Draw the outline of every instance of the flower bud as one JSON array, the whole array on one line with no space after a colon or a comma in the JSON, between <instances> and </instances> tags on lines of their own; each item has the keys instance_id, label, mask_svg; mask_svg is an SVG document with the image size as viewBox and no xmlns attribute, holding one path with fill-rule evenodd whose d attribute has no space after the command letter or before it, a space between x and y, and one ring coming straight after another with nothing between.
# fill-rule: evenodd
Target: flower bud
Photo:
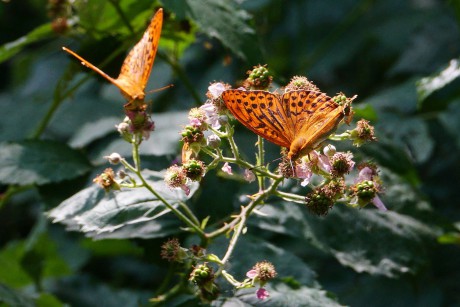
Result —
<instances>
[{"instance_id":1,"label":"flower bud","mask_svg":"<svg viewBox=\"0 0 460 307\"><path fill-rule=\"evenodd\" d=\"M326 156L330 158L336 153L336 149L334 145L329 144L328 145L324 147L323 152Z\"/></svg>"},{"instance_id":2,"label":"flower bud","mask_svg":"<svg viewBox=\"0 0 460 307\"><path fill-rule=\"evenodd\" d=\"M108 156L104 156L104 158L108 160L110 164L114 164L115 165L119 163L120 163L121 159L124 159L117 153L112 153L112 154Z\"/></svg>"},{"instance_id":3,"label":"flower bud","mask_svg":"<svg viewBox=\"0 0 460 307\"><path fill-rule=\"evenodd\" d=\"M207 137L207 146L213 149L215 149L219 148L220 144L221 144L221 140L217 135L213 134L212 134Z\"/></svg>"}]
</instances>

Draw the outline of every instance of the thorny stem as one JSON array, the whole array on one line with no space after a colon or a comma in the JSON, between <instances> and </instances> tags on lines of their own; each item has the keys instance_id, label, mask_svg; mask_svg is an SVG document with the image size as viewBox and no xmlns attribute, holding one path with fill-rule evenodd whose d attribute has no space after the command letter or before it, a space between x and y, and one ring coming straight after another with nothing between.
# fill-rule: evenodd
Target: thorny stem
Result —
<instances>
[{"instance_id":1,"label":"thorny stem","mask_svg":"<svg viewBox=\"0 0 460 307\"><path fill-rule=\"evenodd\" d=\"M199 236L204 240L206 236L202 229L199 227L199 223L196 224L180 211L173 206L149 185L143 176L140 169L139 142L133 141L133 147L132 151L135 168L131 170L134 171L141 181L143 185L147 189L170 210L182 221L198 233ZM134 136L135 139L141 136Z\"/></svg>"},{"instance_id":2,"label":"thorny stem","mask_svg":"<svg viewBox=\"0 0 460 307\"><path fill-rule=\"evenodd\" d=\"M258 151L257 160L258 164L262 166L265 165L264 159L265 155L264 146L264 141L262 137L260 136L258 136L257 147L258 145ZM263 177L261 176L257 176L257 178L259 186L259 190L264 190L265 185L265 181Z\"/></svg>"},{"instance_id":3,"label":"thorny stem","mask_svg":"<svg viewBox=\"0 0 460 307\"><path fill-rule=\"evenodd\" d=\"M242 207L241 213L233 220L228 224L225 225L219 229L213 232L207 234L207 238L214 238L222 234L227 232L232 229L241 221L241 217L243 213L248 217L255 207L259 204L268 196L272 194L276 191L277 186L282 182L283 178L284 177L280 177L275 180L272 183L267 189L256 194L257 195L246 207Z\"/></svg>"},{"instance_id":4,"label":"thorny stem","mask_svg":"<svg viewBox=\"0 0 460 307\"><path fill-rule=\"evenodd\" d=\"M237 218L235 218L233 222L223 227L219 230L211 234L208 234L208 238L219 235L220 234L226 232L231 229L229 225L236 226L236 228L230 241L226 253L222 259L222 265L219 270L216 274L221 273L225 264L229 259L235 247L237 242L245 227L246 221L249 216L256 206L260 204L265 198L276 191L277 186L281 183L282 179L281 177L280 179L273 181L270 187L263 191L259 192L255 198L245 207L241 206L241 211Z\"/></svg>"}]
</instances>

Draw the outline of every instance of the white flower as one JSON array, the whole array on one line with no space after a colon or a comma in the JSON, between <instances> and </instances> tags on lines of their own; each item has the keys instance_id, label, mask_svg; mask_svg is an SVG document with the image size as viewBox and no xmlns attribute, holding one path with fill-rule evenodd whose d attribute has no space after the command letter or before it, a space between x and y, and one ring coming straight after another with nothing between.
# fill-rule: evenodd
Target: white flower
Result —
<instances>
[{"instance_id":1,"label":"white flower","mask_svg":"<svg viewBox=\"0 0 460 307\"><path fill-rule=\"evenodd\" d=\"M224 85L225 84L217 82L219 83L214 83L209 86L208 89L208 90L211 95L213 99L219 98L226 89Z\"/></svg>"}]
</instances>

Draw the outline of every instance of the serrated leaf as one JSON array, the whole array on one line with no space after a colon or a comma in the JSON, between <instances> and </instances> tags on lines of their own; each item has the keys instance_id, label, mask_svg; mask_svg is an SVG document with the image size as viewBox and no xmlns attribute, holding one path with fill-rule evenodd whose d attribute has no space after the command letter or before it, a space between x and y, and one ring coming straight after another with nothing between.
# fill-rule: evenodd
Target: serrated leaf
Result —
<instances>
[{"instance_id":1,"label":"serrated leaf","mask_svg":"<svg viewBox=\"0 0 460 307\"><path fill-rule=\"evenodd\" d=\"M20 185L37 184L43 184L71 179L75 178L84 174L90 170L90 166L87 160L80 152L76 151L61 143L50 141L41 141L36 140L13 143L3 143L0 147L0 181L5 184L16 184Z\"/></svg>"},{"instance_id":2,"label":"serrated leaf","mask_svg":"<svg viewBox=\"0 0 460 307\"><path fill-rule=\"evenodd\" d=\"M238 56L251 62L253 61L255 56L258 52L253 49L257 46L253 42L257 40L254 29L247 25L247 21L251 17L246 11L239 9L230 1L214 0L187 0L187 13L198 25L201 31L212 37L217 38L225 46Z\"/></svg>"},{"instance_id":3,"label":"serrated leaf","mask_svg":"<svg viewBox=\"0 0 460 307\"><path fill-rule=\"evenodd\" d=\"M255 263L264 260L271 262L278 273L277 277L273 280L269 281L265 287L269 291L270 296L267 300L261 301L256 297L257 288L251 288L238 290L233 298L224 298L218 301L212 306L229 306L230 302L235 303L235 301L244 302L241 306L246 306L245 302L251 306L265 305L276 306L320 306L324 304L332 306L339 305L330 296L326 291L319 289L318 285L315 279L315 273L299 258L286 249L280 248L262 239L249 235L244 235L239 238L238 243L229 264L229 273L237 279L241 280L245 278L246 272L250 270ZM220 237L214 244L220 250L215 250L220 255L226 247L226 242Z\"/></svg>"},{"instance_id":4,"label":"serrated leaf","mask_svg":"<svg viewBox=\"0 0 460 307\"><path fill-rule=\"evenodd\" d=\"M246 274L253 266L256 262L266 260L272 263L275 267L279 278L289 277L294 279L299 283L305 286L314 286L316 282L315 279L315 274L308 265L295 255L288 250L276 246L262 239L254 237L250 233L240 237L231 261L231 269L228 270L230 274L239 280L245 279ZM210 252L217 255L222 258L227 247L227 241L221 237L216 240L214 247L210 247Z\"/></svg>"},{"instance_id":5,"label":"serrated leaf","mask_svg":"<svg viewBox=\"0 0 460 307\"><path fill-rule=\"evenodd\" d=\"M147 238L162 237L177 232L182 225L176 218L172 218L169 209L154 195L144 188L123 190L118 192L107 193L99 187L94 185L81 191L65 201L47 214L55 222L59 222L67 225L68 229L81 231L92 237L103 238ZM143 173L154 190L170 204L174 206L192 197L198 187L197 183L192 184L190 193L187 197L182 190L173 190L166 186L161 176L157 173L145 171Z\"/></svg>"},{"instance_id":6,"label":"serrated leaf","mask_svg":"<svg viewBox=\"0 0 460 307\"><path fill-rule=\"evenodd\" d=\"M262 301L256 297L256 289L243 289L236 292L236 297L242 301L250 304L250 306L306 306L304 307L313 306L344 306L331 298L332 295L326 291L318 289L303 286L296 288L292 288L284 283L274 281L268 283L264 288L267 290L270 296L266 299Z\"/></svg>"},{"instance_id":7,"label":"serrated leaf","mask_svg":"<svg viewBox=\"0 0 460 307\"><path fill-rule=\"evenodd\" d=\"M460 76L460 61L456 59L452 59L447 67L439 72L428 77L422 78L416 83L417 89L419 108L426 98L436 91L441 89L456 79Z\"/></svg>"},{"instance_id":8,"label":"serrated leaf","mask_svg":"<svg viewBox=\"0 0 460 307\"><path fill-rule=\"evenodd\" d=\"M367 209L358 210L349 208L343 208L336 205L326 217L320 218L311 215L306 208L301 208L291 204L279 204L275 206L265 205L261 210L268 215L266 219L260 219L252 222L267 231L274 231L287 234L309 242L321 250L331 254L343 265L348 266L359 272L365 272L375 275L381 275L389 277L394 277L400 274L417 271L425 262L428 256L424 240L432 239L437 235L433 229L411 217L389 211L383 213L377 210Z\"/></svg>"}]
</instances>

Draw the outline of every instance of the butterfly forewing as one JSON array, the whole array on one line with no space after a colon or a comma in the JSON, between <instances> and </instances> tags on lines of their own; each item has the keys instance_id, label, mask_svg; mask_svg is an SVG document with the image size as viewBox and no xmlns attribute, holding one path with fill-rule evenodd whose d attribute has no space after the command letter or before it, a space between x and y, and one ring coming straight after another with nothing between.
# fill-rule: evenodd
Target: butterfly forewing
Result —
<instances>
[{"instance_id":1,"label":"butterfly forewing","mask_svg":"<svg viewBox=\"0 0 460 307\"><path fill-rule=\"evenodd\" d=\"M162 27L163 17L163 10L159 9L154 16L151 21L141 40L137 43L129 53L124 62L117 80L133 84L143 93L151 72L158 47ZM136 98L134 93L130 98Z\"/></svg>"},{"instance_id":2,"label":"butterfly forewing","mask_svg":"<svg viewBox=\"0 0 460 307\"><path fill-rule=\"evenodd\" d=\"M292 124L289 122L284 109L278 97L270 92L262 91L228 90L223 92L222 97L227 107L231 112L242 124L255 133L272 142L280 146L289 147L294 137Z\"/></svg>"},{"instance_id":3,"label":"butterfly forewing","mask_svg":"<svg viewBox=\"0 0 460 307\"><path fill-rule=\"evenodd\" d=\"M151 72L159 41L161 32L163 17L163 10L160 8L152 19L148 27L140 41L135 45L126 58L122 66L121 71L117 79L112 78L94 65L84 59L74 52L64 47L63 49L80 60L83 65L95 71L119 88L122 93L129 101L138 100L143 101L145 95L144 90Z\"/></svg>"}]
</instances>

